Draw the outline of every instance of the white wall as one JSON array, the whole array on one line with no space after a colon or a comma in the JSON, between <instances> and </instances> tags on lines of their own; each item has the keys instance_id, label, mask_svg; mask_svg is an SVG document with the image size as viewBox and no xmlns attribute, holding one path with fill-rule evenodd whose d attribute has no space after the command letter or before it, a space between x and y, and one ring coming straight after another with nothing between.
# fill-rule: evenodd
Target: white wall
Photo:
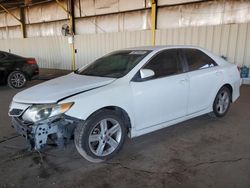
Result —
<instances>
[{"instance_id":1,"label":"white wall","mask_svg":"<svg viewBox=\"0 0 250 188\"><path fill-rule=\"evenodd\" d=\"M212 1L174 6L171 5L178 3L186 3L199 0L158 0L158 6L156 41L156 45L179 44L191 44L201 46L212 51L217 54L226 56L231 63L250 65L250 0L242 0ZM133 46L139 46L150 45L151 36L150 31L151 26L150 21L150 0L80 0L75 3L76 25L75 48L79 51L76 55L76 62L78 67L86 64L98 57L113 50ZM7 39L5 40L0 40L0 49L13 52L25 56L33 56L37 59L41 67L51 68L70 69L71 65L71 51L66 37L61 36L61 26L68 22L66 13L54 2L41 5L36 5L25 9L27 35L28 39L22 39L21 30L17 21L8 14L4 13L0 13L0 39ZM11 10L19 18L20 14L19 10ZM64 6L66 6L66 0L64 0Z\"/></svg>"},{"instance_id":2,"label":"white wall","mask_svg":"<svg viewBox=\"0 0 250 188\"><path fill-rule=\"evenodd\" d=\"M150 9L151 5L150 0L77 0L75 3L75 25L76 35L96 33L107 33L143 30L147 30L151 28L150 19ZM222 0L203 2L199 2L199 0L158 0L157 28L160 29L177 28L195 26L206 26L239 23L246 23L250 21L250 0ZM61 36L61 26L66 23L69 24L68 16L56 2L52 2L41 5L30 6L29 8L25 8L25 13L26 17L25 21L27 29L27 37L34 37ZM4 13L0 13L0 39L21 38L22 36L21 30L18 22L8 14ZM10 11L18 17L20 16L20 10L17 9ZM179 5L173 6L178 3L189 3L189 4ZM66 7L66 0L64 0L64 6ZM194 5L189 2L196 2Z\"/></svg>"},{"instance_id":3,"label":"white wall","mask_svg":"<svg viewBox=\"0 0 250 188\"><path fill-rule=\"evenodd\" d=\"M78 54L77 52L76 57L77 67L78 67L82 66L91 62L95 59L103 55L112 51L124 48L132 47L137 46L146 46L150 45L150 32L149 30L147 31L133 31L121 32L111 33L95 34L77 35L75 38L75 46L78 50Z\"/></svg>"},{"instance_id":4,"label":"white wall","mask_svg":"<svg viewBox=\"0 0 250 188\"><path fill-rule=\"evenodd\" d=\"M213 26L188 27L168 29L161 29L156 32L157 37L156 38L156 44L161 45L169 45L173 44L180 45L184 44L189 45L195 45L203 47L213 52L218 55L222 55L227 57L229 62L239 65L245 65L250 66L250 22L246 23L236 24L229 24Z\"/></svg>"},{"instance_id":5,"label":"white wall","mask_svg":"<svg viewBox=\"0 0 250 188\"><path fill-rule=\"evenodd\" d=\"M239 24L235 24L212 26L188 27L156 30L156 44L159 45L184 44L198 45L210 50L219 55L223 55L228 57L229 62L241 65L245 64L245 65L250 66L250 23L243 23ZM46 37L22 39L0 40L0 50L8 51L10 48L11 52L30 57L31 56L37 58L40 67L49 68L70 69L71 65L71 51L66 37L60 37L57 36L53 37ZM150 45L150 30L144 31L132 31L109 33L90 34L78 35L75 36L75 48L79 51L76 55L76 61L77 67L79 67L89 63L95 59L111 51L128 47L143 46Z\"/></svg>"},{"instance_id":6,"label":"white wall","mask_svg":"<svg viewBox=\"0 0 250 188\"><path fill-rule=\"evenodd\" d=\"M16 39L4 40L0 40L0 50L9 51L13 53L28 57L35 57L40 67L49 68L70 69L70 60L71 62L70 53L70 48L67 41L67 38L63 37L57 37L50 37L36 38Z\"/></svg>"},{"instance_id":7,"label":"white wall","mask_svg":"<svg viewBox=\"0 0 250 188\"><path fill-rule=\"evenodd\" d=\"M245 23L250 21L250 0L237 0L239 1L231 0L225 1L210 1L202 3L181 5L177 6L163 7L158 7L158 19L157 28L161 29L170 28L186 27L195 26L216 25L238 23ZM165 0L168 1L170 0Z\"/></svg>"}]
</instances>

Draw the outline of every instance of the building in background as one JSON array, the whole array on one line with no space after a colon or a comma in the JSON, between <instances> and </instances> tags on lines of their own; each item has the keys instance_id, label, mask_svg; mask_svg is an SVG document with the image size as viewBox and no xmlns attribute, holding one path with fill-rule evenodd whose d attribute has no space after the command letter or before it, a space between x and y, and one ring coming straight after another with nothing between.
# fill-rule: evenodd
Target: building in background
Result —
<instances>
[{"instance_id":1,"label":"building in background","mask_svg":"<svg viewBox=\"0 0 250 188\"><path fill-rule=\"evenodd\" d=\"M74 0L74 42L76 51L75 60L78 67L87 64L96 58L104 54L117 49L135 46L152 45L152 33L151 28L156 29L155 34L155 45L188 44L201 46L212 51L216 54L226 56L231 63L250 66L250 1L246 0L217 0L213 1L209 0L158 0L156 3L156 19L155 28L152 24L152 0ZM3 9L0 13L0 50L11 51L20 55L37 57L40 67L66 69L70 69L71 65L71 51L68 41L68 37L62 36L61 29L63 24L69 24L69 15L64 11L60 5L68 9L70 0L60 1L61 5L55 1L34 1L30 0L21 8L10 8L7 14ZM15 15L18 19L23 20L25 29L24 34L20 26L20 22L11 15Z\"/></svg>"}]
</instances>

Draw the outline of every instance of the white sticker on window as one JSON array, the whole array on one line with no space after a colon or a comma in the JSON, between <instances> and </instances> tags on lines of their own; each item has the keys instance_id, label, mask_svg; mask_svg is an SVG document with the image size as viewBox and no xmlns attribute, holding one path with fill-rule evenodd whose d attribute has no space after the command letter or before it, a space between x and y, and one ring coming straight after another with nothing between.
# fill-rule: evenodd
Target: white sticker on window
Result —
<instances>
[{"instance_id":1,"label":"white sticker on window","mask_svg":"<svg viewBox=\"0 0 250 188\"><path fill-rule=\"evenodd\" d=\"M147 51L140 51L136 50L138 51L133 51L128 54L135 55L142 55L147 53Z\"/></svg>"}]
</instances>

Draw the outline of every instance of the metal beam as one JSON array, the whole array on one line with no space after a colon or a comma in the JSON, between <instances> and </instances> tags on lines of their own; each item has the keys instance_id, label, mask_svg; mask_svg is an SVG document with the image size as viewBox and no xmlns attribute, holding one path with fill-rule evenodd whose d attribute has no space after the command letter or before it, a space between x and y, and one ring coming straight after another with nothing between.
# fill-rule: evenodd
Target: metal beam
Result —
<instances>
[{"instance_id":1,"label":"metal beam","mask_svg":"<svg viewBox=\"0 0 250 188\"><path fill-rule=\"evenodd\" d=\"M70 18L71 32L73 34L75 34L75 17L74 4L74 0L70 0L68 1L69 5L68 3Z\"/></svg>"},{"instance_id":2,"label":"metal beam","mask_svg":"<svg viewBox=\"0 0 250 188\"><path fill-rule=\"evenodd\" d=\"M9 14L20 23L22 34L23 38L25 38L26 37L25 32L26 34L25 29L25 25L24 20L20 19L12 13L1 4L0 5L0 6L5 12Z\"/></svg>"},{"instance_id":3,"label":"metal beam","mask_svg":"<svg viewBox=\"0 0 250 188\"><path fill-rule=\"evenodd\" d=\"M71 45L72 61L72 70L76 70L75 59L75 48L74 41L75 27L75 23L74 8L74 0L70 0L68 1L69 5L69 7L68 5L70 12L70 29L72 36L73 40Z\"/></svg>"},{"instance_id":4,"label":"metal beam","mask_svg":"<svg viewBox=\"0 0 250 188\"><path fill-rule=\"evenodd\" d=\"M27 37L26 33L27 35L26 30L25 17L24 8L22 8L24 7L20 8L20 18L21 24L22 34L23 38L26 38Z\"/></svg>"},{"instance_id":5,"label":"metal beam","mask_svg":"<svg viewBox=\"0 0 250 188\"><path fill-rule=\"evenodd\" d=\"M56 0L57 4L69 15L70 13L69 12L59 0Z\"/></svg>"},{"instance_id":6,"label":"metal beam","mask_svg":"<svg viewBox=\"0 0 250 188\"><path fill-rule=\"evenodd\" d=\"M157 19L156 21L157 13L157 0L151 0L151 45L154 46L155 46L155 37L156 23Z\"/></svg>"},{"instance_id":7,"label":"metal beam","mask_svg":"<svg viewBox=\"0 0 250 188\"><path fill-rule=\"evenodd\" d=\"M67 8L65 8L63 4L58 0L56 0L57 4L66 12L69 17L70 23L70 32L72 37L71 50L72 63L71 64L71 69L74 70L76 69L75 60L75 52L74 41L75 25L74 8L74 0L68 0L68 3L70 11L67 10Z\"/></svg>"},{"instance_id":8,"label":"metal beam","mask_svg":"<svg viewBox=\"0 0 250 188\"><path fill-rule=\"evenodd\" d=\"M19 22L21 23L21 20L12 13L1 4L0 5L0 6L5 12L9 14L15 19Z\"/></svg>"}]
</instances>

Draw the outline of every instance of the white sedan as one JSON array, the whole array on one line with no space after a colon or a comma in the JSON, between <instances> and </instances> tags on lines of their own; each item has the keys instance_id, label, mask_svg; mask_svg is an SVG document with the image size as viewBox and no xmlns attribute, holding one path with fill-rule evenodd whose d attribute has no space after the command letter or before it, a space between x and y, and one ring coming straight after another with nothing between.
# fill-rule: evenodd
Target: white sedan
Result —
<instances>
[{"instance_id":1,"label":"white sedan","mask_svg":"<svg viewBox=\"0 0 250 188\"><path fill-rule=\"evenodd\" d=\"M62 146L74 136L76 148L83 157L92 162L101 162L111 158L120 150L127 135L132 138L211 112L218 117L224 116L227 112L231 103L239 97L239 90L241 83L240 75L236 65L228 63L223 59L199 47L187 46L163 46L159 47L144 47L127 49L116 51L104 56L85 67L67 75L40 84L18 93L14 98L10 106L9 114L12 118L12 123L18 133L27 138L32 148L38 150L45 146L48 140L55 142L58 146Z\"/></svg>"}]
</instances>

